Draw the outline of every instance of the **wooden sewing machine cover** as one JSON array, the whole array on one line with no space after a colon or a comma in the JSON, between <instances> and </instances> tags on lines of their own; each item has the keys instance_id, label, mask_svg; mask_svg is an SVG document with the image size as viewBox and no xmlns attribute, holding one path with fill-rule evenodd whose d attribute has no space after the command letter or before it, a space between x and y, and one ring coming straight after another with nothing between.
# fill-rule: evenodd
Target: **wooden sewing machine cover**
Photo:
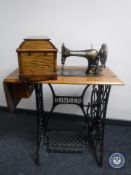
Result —
<instances>
[{"instance_id":1,"label":"wooden sewing machine cover","mask_svg":"<svg viewBox=\"0 0 131 175\"><path fill-rule=\"evenodd\" d=\"M44 37L29 37L25 38L23 42L22 42L17 50L16 50L18 54L19 74L19 78L22 80L27 81L38 81L52 79L57 79L56 68L57 50L48 37L42 36Z\"/></svg>"}]
</instances>

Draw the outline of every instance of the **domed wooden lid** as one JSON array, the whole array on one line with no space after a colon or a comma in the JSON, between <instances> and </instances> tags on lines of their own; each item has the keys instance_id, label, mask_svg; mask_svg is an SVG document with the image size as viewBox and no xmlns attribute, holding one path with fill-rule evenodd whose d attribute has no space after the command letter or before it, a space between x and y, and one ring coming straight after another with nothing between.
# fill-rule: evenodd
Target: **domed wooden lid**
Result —
<instances>
[{"instance_id":1,"label":"domed wooden lid","mask_svg":"<svg viewBox=\"0 0 131 175\"><path fill-rule=\"evenodd\" d=\"M47 51L52 52L57 52L57 51L56 47L55 47L47 36L30 36L26 38L25 38L23 42L21 43L19 47L16 51L19 52L49 52Z\"/></svg>"}]
</instances>

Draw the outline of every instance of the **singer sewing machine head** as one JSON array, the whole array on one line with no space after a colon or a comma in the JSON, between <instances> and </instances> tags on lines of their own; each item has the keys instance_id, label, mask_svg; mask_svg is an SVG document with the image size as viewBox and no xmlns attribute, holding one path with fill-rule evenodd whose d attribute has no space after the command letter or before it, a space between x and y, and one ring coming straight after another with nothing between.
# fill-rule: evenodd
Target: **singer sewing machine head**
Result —
<instances>
[{"instance_id":1,"label":"singer sewing machine head","mask_svg":"<svg viewBox=\"0 0 131 175\"><path fill-rule=\"evenodd\" d=\"M103 68L105 68L105 64L107 59L107 46L106 44L102 44L102 45L99 51L95 50L96 49L82 50L78 50L76 51L67 49L63 43L62 48L62 53L61 51L62 55L61 59L62 67L62 71L64 71L64 65L67 57L71 56L75 56L84 57L88 60L88 65L86 70L86 74L97 75L101 75L102 73Z\"/></svg>"}]
</instances>

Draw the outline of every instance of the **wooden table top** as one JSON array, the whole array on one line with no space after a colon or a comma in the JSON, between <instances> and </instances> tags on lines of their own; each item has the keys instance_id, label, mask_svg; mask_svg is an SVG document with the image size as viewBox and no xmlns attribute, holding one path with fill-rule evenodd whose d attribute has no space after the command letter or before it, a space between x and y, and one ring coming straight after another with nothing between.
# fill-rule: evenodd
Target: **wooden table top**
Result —
<instances>
[{"instance_id":1,"label":"wooden table top","mask_svg":"<svg viewBox=\"0 0 131 175\"><path fill-rule=\"evenodd\" d=\"M68 76L62 75L58 75L57 80L49 80L38 82L34 82L32 83L36 83L53 84L74 84L85 85L90 84L107 85L124 85L123 81L120 80L118 76L113 73L109 68L105 68L101 76L87 76L72 76L66 75ZM14 71L4 79L4 82L7 83L20 83L23 81L20 81L19 76L19 69L17 69ZM69 66L66 68L74 70L72 69L77 68L74 66ZM83 70L86 68L84 67L77 67L78 70L79 69ZM58 72L60 68L61 67L58 67Z\"/></svg>"}]
</instances>

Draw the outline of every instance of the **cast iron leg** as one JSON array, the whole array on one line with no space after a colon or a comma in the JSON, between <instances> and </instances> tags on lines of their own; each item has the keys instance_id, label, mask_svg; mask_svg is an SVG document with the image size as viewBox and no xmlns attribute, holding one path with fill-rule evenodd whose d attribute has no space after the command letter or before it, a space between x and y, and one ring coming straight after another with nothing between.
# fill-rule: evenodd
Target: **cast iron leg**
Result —
<instances>
[{"instance_id":1,"label":"cast iron leg","mask_svg":"<svg viewBox=\"0 0 131 175\"><path fill-rule=\"evenodd\" d=\"M90 118L90 129L89 127L90 133L90 137L93 144L93 145L95 152L96 160L99 166L102 166L103 160L103 151L104 133L104 129L106 113L108 100L111 87L110 85L94 85L93 88L91 96L91 100L89 105L88 106L87 110L87 114Z\"/></svg>"},{"instance_id":2,"label":"cast iron leg","mask_svg":"<svg viewBox=\"0 0 131 175\"><path fill-rule=\"evenodd\" d=\"M44 120L43 114L42 116L44 110L43 109L43 95L42 88L42 84L35 84L35 90L36 100L36 104L37 118L36 117L37 121L37 141L36 156L36 164L39 165L39 152L41 139L43 135L43 125L45 118Z\"/></svg>"}]
</instances>

